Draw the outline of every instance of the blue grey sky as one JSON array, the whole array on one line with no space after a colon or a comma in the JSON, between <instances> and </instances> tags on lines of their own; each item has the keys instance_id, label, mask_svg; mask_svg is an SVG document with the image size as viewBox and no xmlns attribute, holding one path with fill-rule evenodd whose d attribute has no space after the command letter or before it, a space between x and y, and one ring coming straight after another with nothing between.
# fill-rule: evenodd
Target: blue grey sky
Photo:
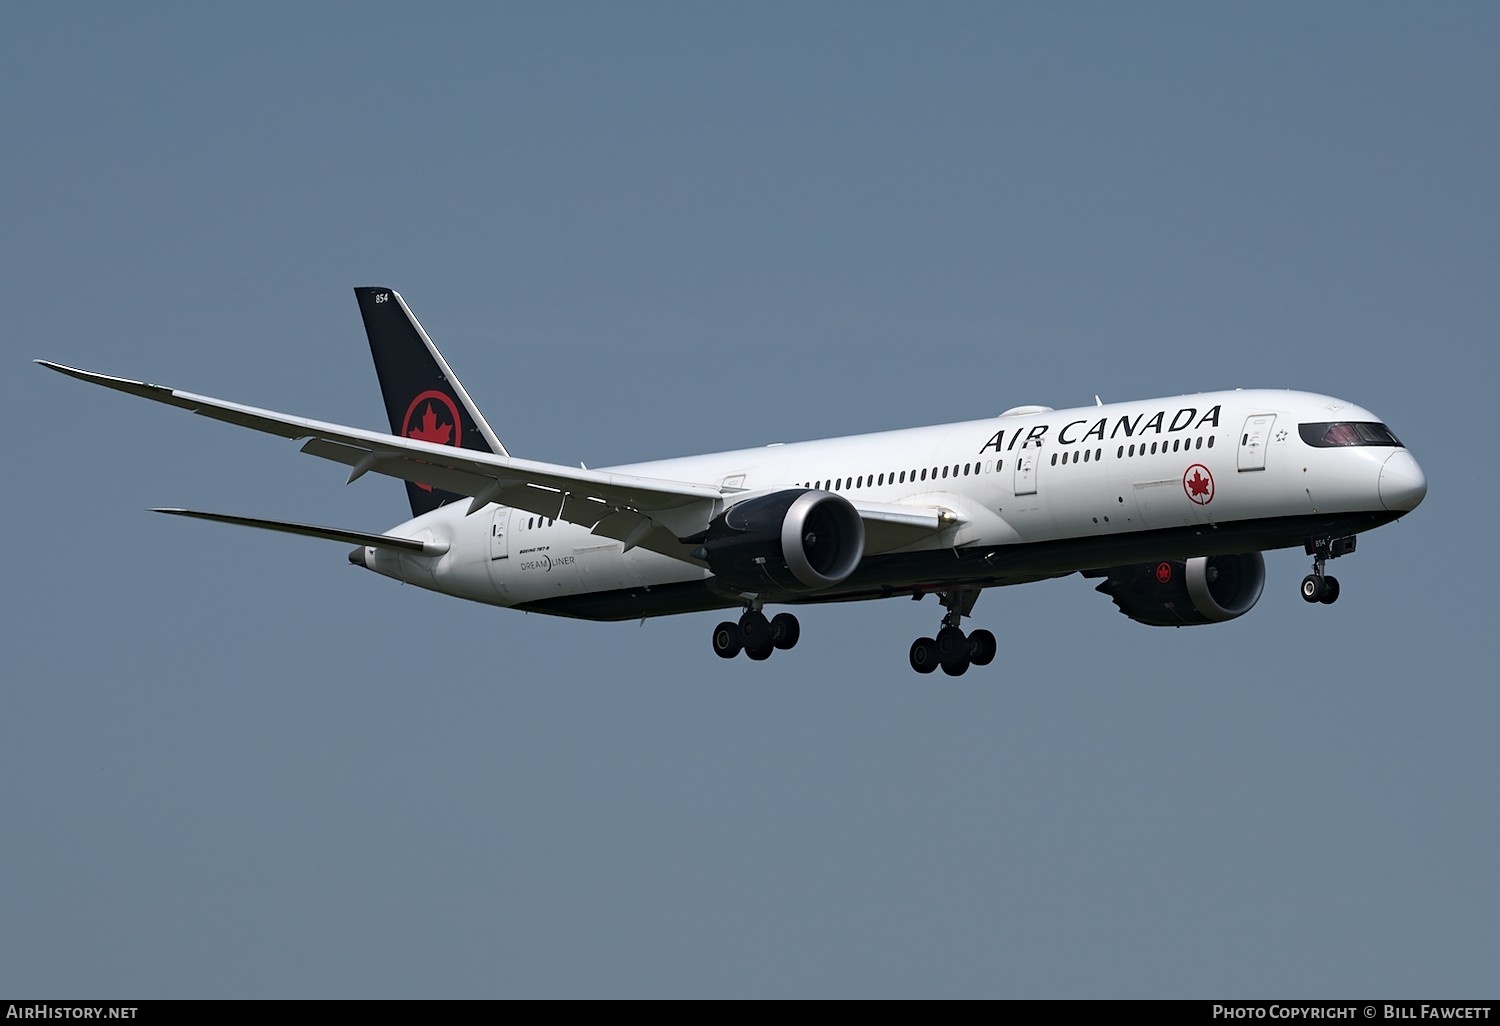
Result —
<instances>
[{"instance_id":1,"label":"blue grey sky","mask_svg":"<svg viewBox=\"0 0 1500 1026\"><path fill-rule=\"evenodd\" d=\"M1500 8L1488 3L243 5L8 5L0 47L4 408L12 419L0 732L0 995L97 997L873 996L1494 997L1500 954L1493 554L1495 345L1500 324ZM1339 605L1304 606L1301 551L1268 553L1268 591L1249 616L1221 626L1175 631L1132 624L1080 577L985 593L972 621L1000 637L997 663L958 680L913 675L905 649L940 616L932 599L805 609L801 645L763 665L712 656L712 615L593 625L462 604L349 567L343 546L156 516L147 506L180 505L383 531L406 515L401 486L301 456L295 446L48 374L36 356L361 427L385 424L351 285L399 288L514 454L589 466L985 416L1018 404L1075 405L1241 386L1327 391L1377 411L1424 464L1427 502L1338 562Z\"/></svg>"}]
</instances>

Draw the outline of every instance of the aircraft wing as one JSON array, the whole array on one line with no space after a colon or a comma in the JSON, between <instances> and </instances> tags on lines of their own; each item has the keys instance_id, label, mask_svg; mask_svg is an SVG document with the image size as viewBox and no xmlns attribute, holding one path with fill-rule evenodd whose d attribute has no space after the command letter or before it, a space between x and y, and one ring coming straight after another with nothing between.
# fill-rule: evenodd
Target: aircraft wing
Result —
<instances>
[{"instance_id":1,"label":"aircraft wing","mask_svg":"<svg viewBox=\"0 0 1500 1026\"><path fill-rule=\"evenodd\" d=\"M865 552L871 554L893 551L927 540L942 531L958 526L964 521L952 511L938 506L918 506L896 503L881 503L850 500L866 526Z\"/></svg>"},{"instance_id":2,"label":"aircraft wing","mask_svg":"<svg viewBox=\"0 0 1500 1026\"><path fill-rule=\"evenodd\" d=\"M708 485L589 470L492 454L294 416L148 383L37 360L40 365L78 379L187 410L212 419L295 440L306 439L300 451L352 467L349 483L370 471L472 497L469 513L493 502L589 527L595 534L622 541L627 549L638 545L691 563L693 545L679 540L702 532L726 504L719 489ZM886 551L912 544L955 524L952 513L936 508L858 502L854 503L866 525L869 551Z\"/></svg>"},{"instance_id":3,"label":"aircraft wing","mask_svg":"<svg viewBox=\"0 0 1500 1026\"><path fill-rule=\"evenodd\" d=\"M491 454L298 417L148 383L37 360L38 364L68 376L180 408L213 419L290 439L306 439L301 451L353 467L351 482L369 471L472 496L471 512L494 501L551 518L587 525L601 534L687 560L690 547L677 539L702 531L724 503L719 489L709 486L593 471Z\"/></svg>"}]
</instances>

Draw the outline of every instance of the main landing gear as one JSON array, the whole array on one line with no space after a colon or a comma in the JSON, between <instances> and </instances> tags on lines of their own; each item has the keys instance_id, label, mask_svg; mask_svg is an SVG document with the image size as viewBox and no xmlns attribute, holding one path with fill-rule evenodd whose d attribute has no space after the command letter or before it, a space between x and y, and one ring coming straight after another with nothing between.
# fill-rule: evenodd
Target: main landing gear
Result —
<instances>
[{"instance_id":1,"label":"main landing gear","mask_svg":"<svg viewBox=\"0 0 1500 1026\"><path fill-rule=\"evenodd\" d=\"M940 667L948 676L962 676L971 665L985 666L994 660L998 647L995 635L988 630L980 629L966 634L961 627L962 618L969 615L979 595L979 589L960 589L938 594L946 611L936 638L922 637L913 642L909 653L911 667L919 673L930 673ZM800 623L794 615L784 612L769 618L763 613L761 599L747 598L747 609L738 621L725 621L718 624L712 634L712 647L720 658L731 659L743 652L753 661L767 660L776 649L788 650L795 646L800 636Z\"/></svg>"},{"instance_id":2,"label":"main landing gear","mask_svg":"<svg viewBox=\"0 0 1500 1026\"><path fill-rule=\"evenodd\" d=\"M940 599L947 610L936 638L922 637L913 642L909 655L911 667L918 673L931 673L940 666L949 676L962 676L972 665L987 666L997 654L997 640L991 631L980 629L966 635L960 625L962 617L968 615L979 595L977 588L941 593Z\"/></svg>"},{"instance_id":3,"label":"main landing gear","mask_svg":"<svg viewBox=\"0 0 1500 1026\"><path fill-rule=\"evenodd\" d=\"M1325 564L1327 560L1351 553L1356 549L1356 536L1339 538L1310 539L1305 546L1306 554L1314 556L1313 572L1304 578L1301 584L1301 595L1307 603L1333 604L1340 596L1340 586L1337 578L1325 574Z\"/></svg>"},{"instance_id":4,"label":"main landing gear","mask_svg":"<svg viewBox=\"0 0 1500 1026\"><path fill-rule=\"evenodd\" d=\"M767 660L775 649L787 650L795 646L800 636L800 623L793 614L782 612L768 619L757 604L748 609L737 623L729 621L721 622L713 631L712 642L715 653L725 659L733 658L743 651L751 659L757 661Z\"/></svg>"}]
</instances>

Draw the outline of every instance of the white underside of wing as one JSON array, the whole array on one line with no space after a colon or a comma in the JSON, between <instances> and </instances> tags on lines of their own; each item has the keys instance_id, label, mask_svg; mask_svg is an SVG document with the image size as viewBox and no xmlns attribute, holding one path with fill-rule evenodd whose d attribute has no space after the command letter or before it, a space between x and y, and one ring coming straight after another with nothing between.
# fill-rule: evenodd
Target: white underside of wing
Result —
<instances>
[{"instance_id":1,"label":"white underside of wing","mask_svg":"<svg viewBox=\"0 0 1500 1026\"><path fill-rule=\"evenodd\" d=\"M865 551L870 554L893 551L928 540L940 532L959 525L962 521L949 510L934 506L922 507L896 503L881 503L857 501L853 503L866 528Z\"/></svg>"}]
</instances>

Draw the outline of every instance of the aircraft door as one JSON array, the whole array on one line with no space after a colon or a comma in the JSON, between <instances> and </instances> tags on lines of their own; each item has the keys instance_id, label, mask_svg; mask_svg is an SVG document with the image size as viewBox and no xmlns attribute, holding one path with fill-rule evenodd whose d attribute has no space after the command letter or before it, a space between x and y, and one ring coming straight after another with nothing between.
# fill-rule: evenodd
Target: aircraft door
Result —
<instances>
[{"instance_id":1,"label":"aircraft door","mask_svg":"<svg viewBox=\"0 0 1500 1026\"><path fill-rule=\"evenodd\" d=\"M496 506L493 517L489 545L489 557L491 561L502 560L509 558L507 535L512 510L508 507Z\"/></svg>"},{"instance_id":2,"label":"aircraft door","mask_svg":"<svg viewBox=\"0 0 1500 1026\"><path fill-rule=\"evenodd\" d=\"M1265 449L1276 415L1268 414L1251 416L1246 420L1241 436L1238 454L1238 470L1242 472L1264 470L1266 465Z\"/></svg>"},{"instance_id":3,"label":"aircraft door","mask_svg":"<svg viewBox=\"0 0 1500 1026\"><path fill-rule=\"evenodd\" d=\"M1013 495L1019 496L1036 494L1037 490L1036 479L1037 467L1040 457L1040 449L1023 446L1017 456L1015 463Z\"/></svg>"},{"instance_id":4,"label":"aircraft door","mask_svg":"<svg viewBox=\"0 0 1500 1026\"><path fill-rule=\"evenodd\" d=\"M488 544L488 558L484 561L488 569L490 583L498 595L506 596L510 582L507 574L514 560L510 559L508 535L513 510L509 507L495 506L492 513Z\"/></svg>"}]
</instances>

